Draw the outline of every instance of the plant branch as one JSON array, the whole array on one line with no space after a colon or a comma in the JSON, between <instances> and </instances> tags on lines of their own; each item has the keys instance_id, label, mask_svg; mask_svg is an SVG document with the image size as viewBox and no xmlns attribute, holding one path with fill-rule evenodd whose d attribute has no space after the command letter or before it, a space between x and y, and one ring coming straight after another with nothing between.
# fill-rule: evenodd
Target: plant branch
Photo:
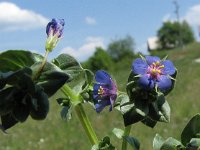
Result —
<instances>
[{"instance_id":1,"label":"plant branch","mask_svg":"<svg viewBox=\"0 0 200 150\"><path fill-rule=\"evenodd\" d=\"M41 65L40 67L33 78L33 80L37 80L40 76L42 72L47 61L48 56L49 52L50 51L45 51L45 55Z\"/></svg>"},{"instance_id":2,"label":"plant branch","mask_svg":"<svg viewBox=\"0 0 200 150\"><path fill-rule=\"evenodd\" d=\"M124 135L122 136L129 136L131 129L131 125L130 125L126 127L125 128ZM121 150L127 150L127 142L123 137L122 146Z\"/></svg>"}]
</instances>

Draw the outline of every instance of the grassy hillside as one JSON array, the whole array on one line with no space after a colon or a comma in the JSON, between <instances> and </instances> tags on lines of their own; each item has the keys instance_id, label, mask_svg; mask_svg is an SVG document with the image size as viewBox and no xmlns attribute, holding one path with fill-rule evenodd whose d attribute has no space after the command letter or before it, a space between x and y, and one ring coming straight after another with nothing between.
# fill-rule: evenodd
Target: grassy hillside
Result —
<instances>
[{"instance_id":1,"label":"grassy hillside","mask_svg":"<svg viewBox=\"0 0 200 150\"><path fill-rule=\"evenodd\" d=\"M200 43L195 43L184 47L184 50L176 49L168 51L164 51L154 52L154 55L158 55L162 57L167 54L174 63L178 70L177 83L172 93L167 98L168 101L171 107L171 122L167 124L165 123L158 123L154 129L149 128L140 123L133 125L131 134L139 139L141 143L141 150L151 150L153 138L157 132L164 137L172 136L180 140L180 135L181 131L191 117L200 111L200 63L193 62L196 58L200 58ZM78 121L75 113L73 114L73 118L69 123L60 119L60 109L55 100L52 99L50 113L45 121L33 121L30 117L26 123L16 125L13 129L8 130L8 134L0 133L0 150L66 150L90 150L90 145L88 140L84 133L82 128ZM120 143L111 133L113 127L123 128L123 123L121 117L116 110L108 114L106 109L100 114L98 116L90 106L86 106L89 117L99 137L101 138L106 135L112 135L112 143L120 149ZM132 60L123 60L111 68L111 73L117 82L120 90L124 91L127 79L130 72Z\"/></svg>"}]
</instances>

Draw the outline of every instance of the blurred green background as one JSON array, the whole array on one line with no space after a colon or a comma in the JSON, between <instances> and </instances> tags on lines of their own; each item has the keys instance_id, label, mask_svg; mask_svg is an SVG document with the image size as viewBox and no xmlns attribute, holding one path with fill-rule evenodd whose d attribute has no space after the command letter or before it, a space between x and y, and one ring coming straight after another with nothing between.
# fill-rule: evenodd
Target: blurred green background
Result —
<instances>
[{"instance_id":1,"label":"blurred green background","mask_svg":"<svg viewBox=\"0 0 200 150\"><path fill-rule=\"evenodd\" d=\"M131 135L138 138L141 143L141 150L152 150L152 142L156 133L158 133L165 138L172 136L175 138L180 139L181 132L186 124L192 116L200 112L200 62L196 61L196 59L200 58L200 43L192 43L181 48L171 49L172 50L153 51L151 54L163 57L167 54L169 59L173 61L178 71L177 80L175 88L167 97L167 99L171 107L171 123L158 123L154 129L145 126L141 123L134 124L131 131ZM73 118L68 122L61 119L60 114L61 107L57 103L54 98L51 98L51 108L46 120L42 121L35 121L30 118L25 123L21 124L20 123L8 130L8 134L0 133L0 150L73 150L88 150L92 147L81 126L75 113L73 111ZM108 114L108 109L104 109L103 113L97 114L90 105L86 104L85 109L99 138L100 139L107 135L111 136L111 141L119 150L121 143L112 133L112 129L115 127L123 129L123 121L121 116L118 111L115 110ZM132 62L136 56L129 55L117 61L111 62L116 65L109 65L106 69L116 79L118 86L121 91L125 91L126 82L131 69ZM86 67L86 64L82 65Z\"/></svg>"}]
</instances>

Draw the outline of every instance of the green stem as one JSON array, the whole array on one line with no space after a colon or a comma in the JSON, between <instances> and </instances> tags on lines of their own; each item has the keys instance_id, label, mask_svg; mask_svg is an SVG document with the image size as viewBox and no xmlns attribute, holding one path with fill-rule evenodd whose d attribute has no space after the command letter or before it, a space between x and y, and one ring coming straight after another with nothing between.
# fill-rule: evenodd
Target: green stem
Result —
<instances>
[{"instance_id":1,"label":"green stem","mask_svg":"<svg viewBox=\"0 0 200 150\"><path fill-rule=\"evenodd\" d=\"M82 104L79 104L75 106L75 110L80 121L90 141L92 145L98 144L98 139L94 131L88 118L83 108Z\"/></svg>"},{"instance_id":2,"label":"green stem","mask_svg":"<svg viewBox=\"0 0 200 150\"><path fill-rule=\"evenodd\" d=\"M76 95L76 93L66 84L62 87L62 91L68 96L69 96L72 101L75 105L75 110L80 121L92 145L98 144L98 139L87 116L81 103L79 102L82 102L82 97L80 95ZM80 104L77 104L78 103Z\"/></svg>"},{"instance_id":3,"label":"green stem","mask_svg":"<svg viewBox=\"0 0 200 150\"><path fill-rule=\"evenodd\" d=\"M122 136L129 136L131 129L131 125L128 125L130 126L125 127L124 135ZM123 137L122 148L120 149L124 150L127 150L127 142Z\"/></svg>"},{"instance_id":4,"label":"green stem","mask_svg":"<svg viewBox=\"0 0 200 150\"><path fill-rule=\"evenodd\" d=\"M44 58L40 67L33 78L33 80L37 80L40 76L42 72L47 61L47 56L48 58L49 51L46 51L45 54Z\"/></svg>"}]
</instances>

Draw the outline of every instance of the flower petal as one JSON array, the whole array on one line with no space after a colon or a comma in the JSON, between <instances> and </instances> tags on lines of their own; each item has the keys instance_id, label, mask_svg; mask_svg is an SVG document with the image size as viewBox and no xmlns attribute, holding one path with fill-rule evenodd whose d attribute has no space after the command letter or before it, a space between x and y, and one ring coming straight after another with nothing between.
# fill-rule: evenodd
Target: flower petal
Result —
<instances>
[{"instance_id":1,"label":"flower petal","mask_svg":"<svg viewBox=\"0 0 200 150\"><path fill-rule=\"evenodd\" d=\"M116 94L117 92L117 86L115 82L113 81L111 81L111 85L110 92L112 94Z\"/></svg>"},{"instance_id":2,"label":"flower petal","mask_svg":"<svg viewBox=\"0 0 200 150\"><path fill-rule=\"evenodd\" d=\"M173 64L170 60L164 60L166 61L162 62L162 66L163 64L164 66L162 73L166 75L168 74L169 75L173 75L176 71L176 70Z\"/></svg>"},{"instance_id":3,"label":"flower petal","mask_svg":"<svg viewBox=\"0 0 200 150\"><path fill-rule=\"evenodd\" d=\"M117 95L111 95L110 100L110 105L111 103L109 111L112 111L113 106L114 108L114 103L117 97Z\"/></svg>"},{"instance_id":4,"label":"flower petal","mask_svg":"<svg viewBox=\"0 0 200 150\"><path fill-rule=\"evenodd\" d=\"M105 107L109 105L110 105L110 101L108 100L103 100L99 101L99 102L95 104L95 108L97 113L100 113L104 108Z\"/></svg>"},{"instance_id":5,"label":"flower petal","mask_svg":"<svg viewBox=\"0 0 200 150\"><path fill-rule=\"evenodd\" d=\"M112 80L109 74L102 70L100 70L96 72L95 79L97 82L106 84L111 85L111 80Z\"/></svg>"},{"instance_id":6,"label":"flower petal","mask_svg":"<svg viewBox=\"0 0 200 150\"><path fill-rule=\"evenodd\" d=\"M101 85L99 84L94 84L93 89L93 98L97 100L98 96L99 98L98 89L99 89Z\"/></svg>"},{"instance_id":7,"label":"flower petal","mask_svg":"<svg viewBox=\"0 0 200 150\"><path fill-rule=\"evenodd\" d=\"M161 75L158 79L157 83L158 87L162 92L166 92L170 89L172 85L172 81L171 80L168 76L164 75Z\"/></svg>"},{"instance_id":8,"label":"flower petal","mask_svg":"<svg viewBox=\"0 0 200 150\"><path fill-rule=\"evenodd\" d=\"M153 89L155 85L155 81L154 80L150 78L148 74L147 74L143 75L143 76L139 78L138 82L141 87L145 89L149 89L147 88Z\"/></svg>"},{"instance_id":9,"label":"flower petal","mask_svg":"<svg viewBox=\"0 0 200 150\"><path fill-rule=\"evenodd\" d=\"M150 65L154 62L158 62L156 61L160 62L160 58L156 56L147 56L145 57L148 65Z\"/></svg>"},{"instance_id":10,"label":"flower petal","mask_svg":"<svg viewBox=\"0 0 200 150\"><path fill-rule=\"evenodd\" d=\"M53 18L51 21L51 22L48 23L46 28L46 32L49 37L50 34L52 29L53 32L53 35L58 34L58 38L60 38L62 36L65 23L64 19L57 19Z\"/></svg>"},{"instance_id":11,"label":"flower petal","mask_svg":"<svg viewBox=\"0 0 200 150\"><path fill-rule=\"evenodd\" d=\"M148 66L146 62L147 61L142 60L141 58L137 58L137 60L136 58L132 65L132 70L134 74L141 74L142 75L146 73Z\"/></svg>"}]
</instances>

